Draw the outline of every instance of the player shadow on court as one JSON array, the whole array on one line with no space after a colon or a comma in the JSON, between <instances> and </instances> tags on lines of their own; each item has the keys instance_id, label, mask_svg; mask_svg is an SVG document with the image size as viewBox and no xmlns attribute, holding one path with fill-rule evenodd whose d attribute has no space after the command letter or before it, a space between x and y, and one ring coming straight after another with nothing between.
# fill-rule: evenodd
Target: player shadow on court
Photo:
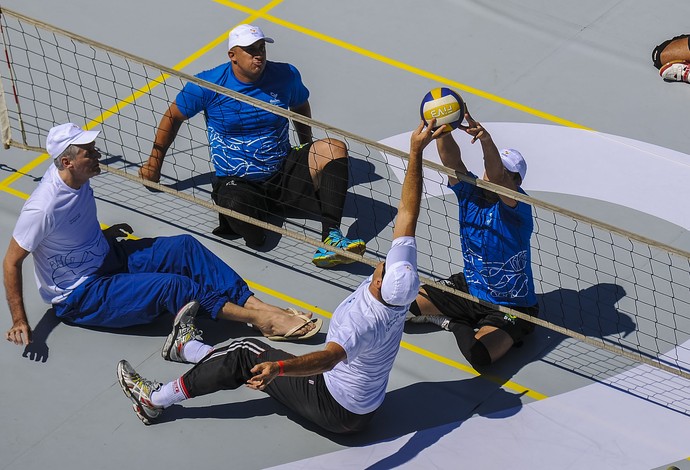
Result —
<instances>
[{"instance_id":1,"label":"player shadow on court","mask_svg":"<svg viewBox=\"0 0 690 470\"><path fill-rule=\"evenodd\" d=\"M616 309L616 304L627 294L622 287L612 283L600 283L578 291L560 288L537 296L540 307L539 318L559 326L596 339L607 339L613 342L626 337L636 329L636 324L629 315ZM534 333L526 337L502 358L491 366L492 371L510 371L523 366L527 363L540 359L558 347L568 336L549 329L537 326ZM405 329L405 333L412 334L430 333L437 334L450 334L432 325L407 323ZM458 349L458 358L463 359ZM545 340L549 344L541 344ZM620 346L626 348L625 344Z\"/></svg>"},{"instance_id":2,"label":"player shadow on court","mask_svg":"<svg viewBox=\"0 0 690 470\"><path fill-rule=\"evenodd\" d=\"M483 369L478 377L445 382L426 382L414 384L388 393L385 401L366 432L355 436L335 436L332 440L346 446L363 446L378 442L391 440L413 433L405 444L395 453L368 467L372 469L391 469L408 462L420 452L462 425L463 421L475 415L498 419L518 413L522 405L521 398L524 393L514 393L503 388L519 370L529 363L540 360L559 347L567 336L539 327L524 342L495 364ZM615 284L602 283L579 291L559 289L540 296L541 317L553 323L596 338L624 337L634 331L636 325L628 315L618 311L614 305L626 295L624 289ZM405 329L410 334L433 331L437 334L450 334L428 325L410 325ZM583 365L586 360L581 350L576 350L578 361ZM595 353L591 358L591 364L600 364L601 357ZM455 360L465 362L458 350ZM586 375L582 366L576 373ZM596 382L602 379L595 377L588 377ZM611 376L619 371L610 370Z\"/></svg>"},{"instance_id":3,"label":"player shadow on court","mask_svg":"<svg viewBox=\"0 0 690 470\"><path fill-rule=\"evenodd\" d=\"M239 402L194 407L189 405L174 405L168 408L157 422L160 423L191 419L219 419L238 420L271 415L283 416L298 425L338 444L349 447L360 447L396 439L411 433L410 439L395 453L368 468L375 469L392 469L410 460L420 452L461 426L467 419L476 414L494 419L499 419L518 413L522 405L519 394L508 392L496 385L488 386L489 382L478 377L470 379L440 382L421 382L389 392L367 429L355 435L341 435L327 432L288 409L272 398L258 391L257 398ZM490 404L472 402L471 397L484 391L492 400Z\"/></svg>"},{"instance_id":4,"label":"player shadow on court","mask_svg":"<svg viewBox=\"0 0 690 470\"><path fill-rule=\"evenodd\" d=\"M112 328L106 328L77 325L61 319L56 316L53 308L51 306L44 314L35 327L32 332L32 342L23 349L22 356L32 361L44 363L48 361L50 354L50 349L48 339L49 336L56 327L61 324L95 332L102 332L131 335L136 336L157 336L161 337L161 346L163 343L163 339L170 333L173 316L162 315L150 324L118 329Z\"/></svg>"}]
</instances>

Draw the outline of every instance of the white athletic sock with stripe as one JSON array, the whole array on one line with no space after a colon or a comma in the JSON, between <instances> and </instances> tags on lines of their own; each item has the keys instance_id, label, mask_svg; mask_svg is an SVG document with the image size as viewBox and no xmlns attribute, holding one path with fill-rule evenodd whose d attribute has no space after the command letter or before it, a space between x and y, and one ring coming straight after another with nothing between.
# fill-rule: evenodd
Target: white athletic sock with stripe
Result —
<instances>
[{"instance_id":1,"label":"white athletic sock with stripe","mask_svg":"<svg viewBox=\"0 0 690 470\"><path fill-rule=\"evenodd\" d=\"M181 385L182 378L181 377L176 380L170 382L164 385L158 390L151 394L151 402L156 406L166 408L176 403L178 403L188 398L183 391L182 383Z\"/></svg>"},{"instance_id":2,"label":"white athletic sock with stripe","mask_svg":"<svg viewBox=\"0 0 690 470\"><path fill-rule=\"evenodd\" d=\"M213 350L213 347L197 340L191 340L183 346L183 356L186 361L195 364L199 362L208 354Z\"/></svg>"}]
</instances>

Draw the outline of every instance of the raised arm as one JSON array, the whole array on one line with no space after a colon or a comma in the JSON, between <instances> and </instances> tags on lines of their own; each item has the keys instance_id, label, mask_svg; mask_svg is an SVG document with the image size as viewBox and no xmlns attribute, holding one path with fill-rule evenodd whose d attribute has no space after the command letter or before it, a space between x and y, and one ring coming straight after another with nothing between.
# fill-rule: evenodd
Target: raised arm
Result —
<instances>
[{"instance_id":1,"label":"raised arm","mask_svg":"<svg viewBox=\"0 0 690 470\"><path fill-rule=\"evenodd\" d=\"M312 142L312 131L311 127L305 124L294 121L295 130L296 130L300 144L306 144ZM299 105L290 108L291 111L309 118L311 118L311 111L309 102L305 100L305 102Z\"/></svg>"},{"instance_id":2,"label":"raised arm","mask_svg":"<svg viewBox=\"0 0 690 470\"><path fill-rule=\"evenodd\" d=\"M410 156L402 187L400 200L393 233L393 239L404 236L414 236L420 209L423 180L422 159L423 150L432 140L442 134L442 127L432 131L435 120L432 120L427 127L423 120L418 127L412 132L410 143Z\"/></svg>"},{"instance_id":3,"label":"raised arm","mask_svg":"<svg viewBox=\"0 0 690 470\"><path fill-rule=\"evenodd\" d=\"M153 182L159 182L163 163L166 154L170 146L173 142L178 132L181 125L187 118L179 110L176 104L173 102L161 119L160 123L155 135L153 146L149 159L139 170L140 177Z\"/></svg>"},{"instance_id":4,"label":"raised arm","mask_svg":"<svg viewBox=\"0 0 690 470\"><path fill-rule=\"evenodd\" d=\"M486 179L490 182L515 191L518 186L513 176L505 169L498 150L489 133L481 124L476 121L467 112L466 119L469 125L464 129L467 133L473 136L472 144L478 139L482 146ZM501 200L507 205L514 208L518 202L514 199L500 195Z\"/></svg>"},{"instance_id":5,"label":"raised arm","mask_svg":"<svg viewBox=\"0 0 690 470\"><path fill-rule=\"evenodd\" d=\"M4 283L6 294L12 320L12 327L6 332L6 339L18 345L28 345L31 341L32 330L28 322L23 300L22 279L22 270L23 262L29 254L29 252L20 247L14 238L11 238L3 263Z\"/></svg>"},{"instance_id":6,"label":"raised arm","mask_svg":"<svg viewBox=\"0 0 690 470\"><path fill-rule=\"evenodd\" d=\"M346 359L347 356L345 351L339 344L332 342L328 342L323 350L303 355L277 362L265 362L258 364L250 370L255 375L247 381L247 385L251 388L258 390L263 390L276 377L281 373L281 361L283 375L288 376L309 376L325 372L331 370L340 362Z\"/></svg>"},{"instance_id":7,"label":"raised arm","mask_svg":"<svg viewBox=\"0 0 690 470\"><path fill-rule=\"evenodd\" d=\"M441 161L444 166L461 174L467 174L467 169L461 157L461 151L457 143L452 136L450 132L448 132L439 137L436 142L438 151ZM449 176L448 181L451 186L457 183L458 179L452 176Z\"/></svg>"}]
</instances>

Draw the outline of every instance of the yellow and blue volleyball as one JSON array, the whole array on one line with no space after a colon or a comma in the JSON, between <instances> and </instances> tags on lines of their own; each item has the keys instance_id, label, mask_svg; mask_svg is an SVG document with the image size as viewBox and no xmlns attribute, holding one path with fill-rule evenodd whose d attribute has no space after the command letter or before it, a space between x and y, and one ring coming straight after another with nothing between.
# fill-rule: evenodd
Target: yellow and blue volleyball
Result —
<instances>
[{"instance_id":1,"label":"yellow and blue volleyball","mask_svg":"<svg viewBox=\"0 0 690 470\"><path fill-rule=\"evenodd\" d=\"M421 117L427 123L436 117L436 128L443 126L444 128L443 132L449 132L458 127L464 118L466 107L464 101L458 93L448 88L442 87L430 90L424 97L421 103L420 110Z\"/></svg>"}]
</instances>

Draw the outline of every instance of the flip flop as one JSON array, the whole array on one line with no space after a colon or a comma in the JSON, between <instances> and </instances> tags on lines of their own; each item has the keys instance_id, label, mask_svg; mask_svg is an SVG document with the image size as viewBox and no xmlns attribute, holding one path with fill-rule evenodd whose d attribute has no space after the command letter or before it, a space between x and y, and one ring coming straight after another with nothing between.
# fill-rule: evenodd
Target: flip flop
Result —
<instances>
[{"instance_id":1,"label":"flip flop","mask_svg":"<svg viewBox=\"0 0 690 470\"><path fill-rule=\"evenodd\" d=\"M323 321L319 318L310 318L305 315L299 313L293 309L288 309L292 311L294 316L298 317L304 321L304 324L298 325L291 329L283 335L266 336L267 339L273 341L285 341L304 340L312 337L320 331ZM310 322L316 326L306 333L300 335L294 334Z\"/></svg>"},{"instance_id":2,"label":"flip flop","mask_svg":"<svg viewBox=\"0 0 690 470\"><path fill-rule=\"evenodd\" d=\"M297 310L296 309L291 307L287 307L286 310L289 311L291 316L300 316L306 319L307 320L311 321L311 319L307 316L301 313ZM246 323L247 326L257 331L261 332L260 328L257 327L251 323ZM299 327L301 328L303 325Z\"/></svg>"}]
</instances>

